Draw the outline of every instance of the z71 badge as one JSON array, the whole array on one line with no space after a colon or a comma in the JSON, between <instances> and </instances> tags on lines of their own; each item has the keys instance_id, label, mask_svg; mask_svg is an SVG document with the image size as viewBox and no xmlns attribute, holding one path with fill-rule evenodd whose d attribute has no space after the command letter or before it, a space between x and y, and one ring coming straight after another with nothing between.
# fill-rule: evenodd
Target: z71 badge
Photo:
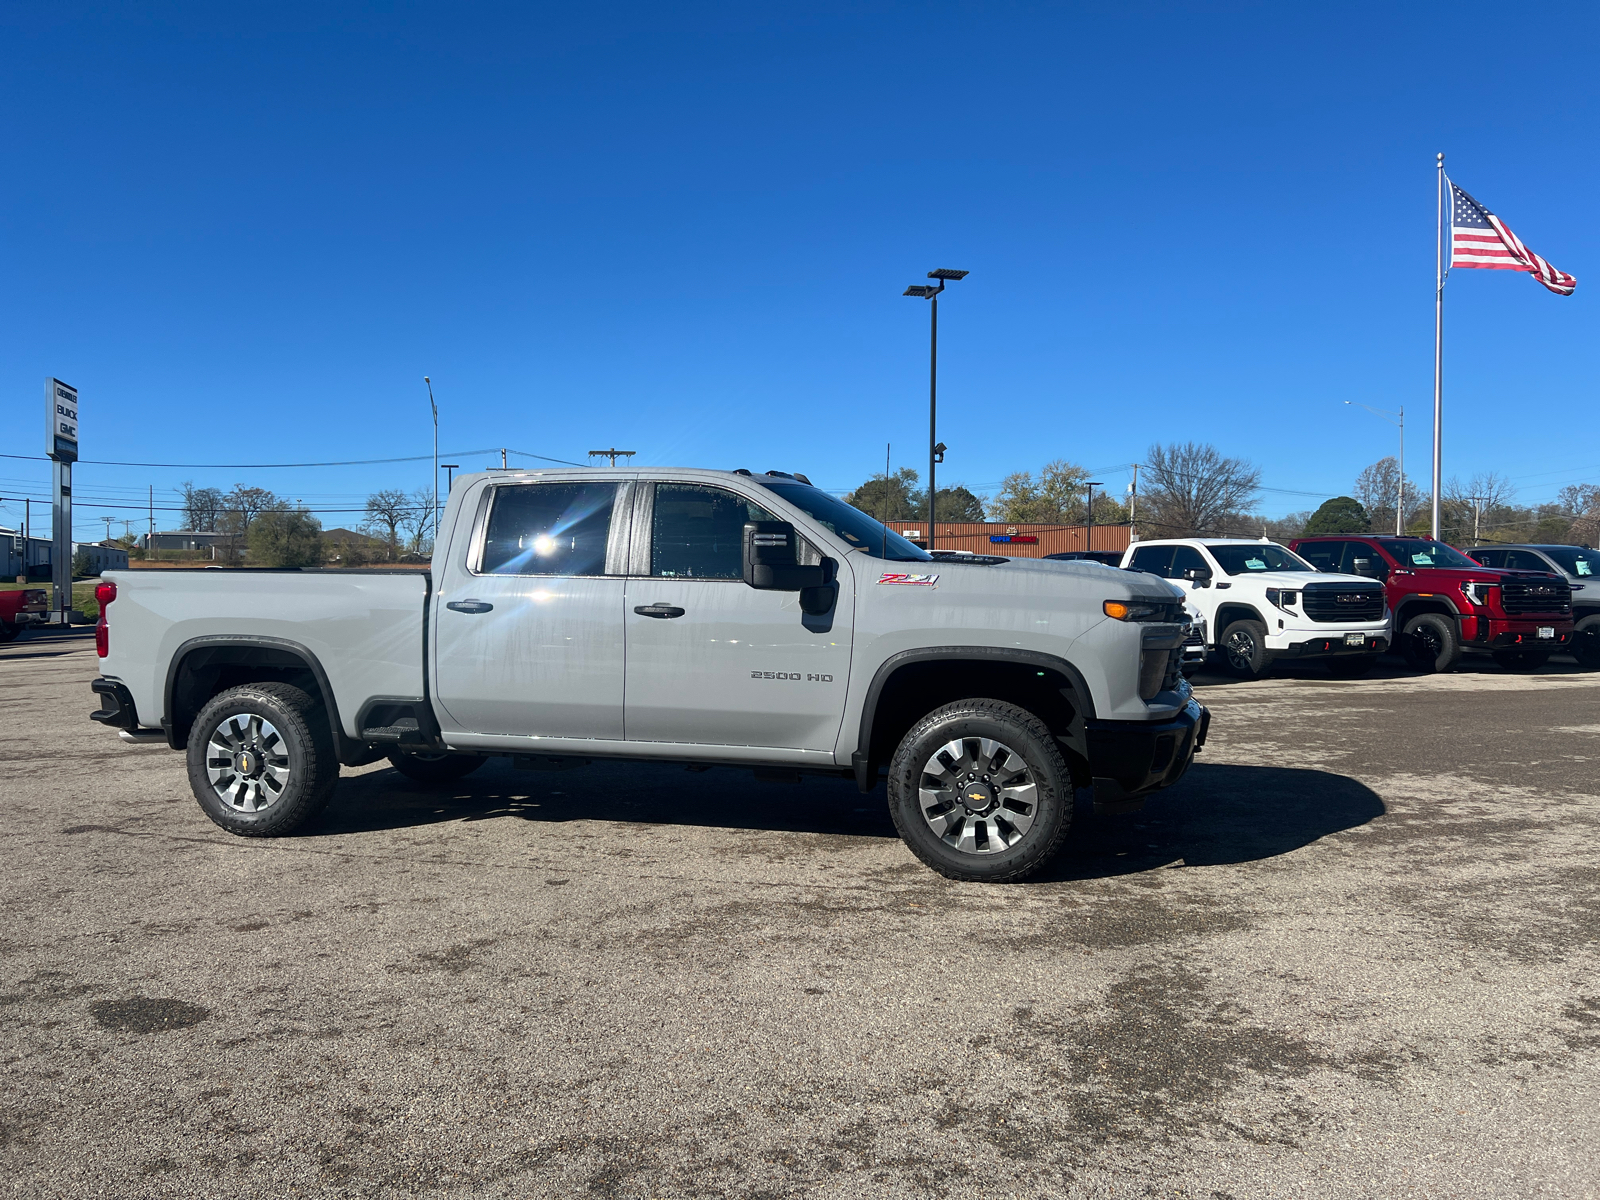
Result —
<instances>
[{"instance_id":1,"label":"z71 badge","mask_svg":"<svg viewBox=\"0 0 1600 1200\"><path fill-rule=\"evenodd\" d=\"M881 585L907 585L934 586L939 578L939 574L920 574L887 572L882 574L877 582Z\"/></svg>"}]
</instances>

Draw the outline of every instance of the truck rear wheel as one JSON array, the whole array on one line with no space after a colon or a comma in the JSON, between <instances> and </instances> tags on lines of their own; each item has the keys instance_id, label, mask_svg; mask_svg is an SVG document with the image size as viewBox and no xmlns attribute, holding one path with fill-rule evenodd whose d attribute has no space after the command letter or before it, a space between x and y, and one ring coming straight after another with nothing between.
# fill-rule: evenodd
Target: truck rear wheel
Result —
<instances>
[{"instance_id":1,"label":"truck rear wheel","mask_svg":"<svg viewBox=\"0 0 1600 1200\"><path fill-rule=\"evenodd\" d=\"M1571 652L1581 666L1590 669L1600 669L1600 614L1583 617L1576 626Z\"/></svg>"},{"instance_id":2,"label":"truck rear wheel","mask_svg":"<svg viewBox=\"0 0 1600 1200\"><path fill-rule=\"evenodd\" d=\"M397 750L387 752L388 760L397 771L414 781L431 784L440 784L452 782L478 770L488 759L479 755L447 753L409 753Z\"/></svg>"},{"instance_id":3,"label":"truck rear wheel","mask_svg":"<svg viewBox=\"0 0 1600 1200\"><path fill-rule=\"evenodd\" d=\"M20 626L5 622L0 620L0 644L7 643L11 641L17 637L20 631Z\"/></svg>"},{"instance_id":4,"label":"truck rear wheel","mask_svg":"<svg viewBox=\"0 0 1600 1200\"><path fill-rule=\"evenodd\" d=\"M1224 664L1230 673L1241 679L1257 679L1264 675L1271 666L1272 656L1266 646L1267 630L1261 622L1250 620L1241 620L1231 623L1223 632L1219 644Z\"/></svg>"},{"instance_id":5,"label":"truck rear wheel","mask_svg":"<svg viewBox=\"0 0 1600 1200\"><path fill-rule=\"evenodd\" d=\"M331 730L321 706L304 690L282 682L244 684L217 695L202 709L188 737L187 764L192 789L206 815L221 828L240 836L260 837L279 836L292 832L325 806L340 776Z\"/></svg>"},{"instance_id":6,"label":"truck rear wheel","mask_svg":"<svg viewBox=\"0 0 1600 1200\"><path fill-rule=\"evenodd\" d=\"M1495 662L1507 670L1518 672L1530 672L1539 668L1546 664L1551 656L1552 651L1534 649L1530 650L1520 650L1498 651L1493 654Z\"/></svg>"},{"instance_id":7,"label":"truck rear wheel","mask_svg":"<svg viewBox=\"0 0 1600 1200\"><path fill-rule=\"evenodd\" d=\"M1426 673L1438 673L1451 671L1458 662L1462 652L1458 631L1453 619L1438 613L1424 613L1407 622L1403 644L1403 653L1408 664L1415 670Z\"/></svg>"},{"instance_id":8,"label":"truck rear wheel","mask_svg":"<svg viewBox=\"0 0 1600 1200\"><path fill-rule=\"evenodd\" d=\"M1015 882L1037 871L1057 854L1071 826L1074 792L1069 767L1048 727L1029 711L996 699L968 699L945 705L919 720L901 741L890 764L888 779L889 808L897 829L911 851L929 867L948 878L973 882Z\"/></svg>"}]
</instances>

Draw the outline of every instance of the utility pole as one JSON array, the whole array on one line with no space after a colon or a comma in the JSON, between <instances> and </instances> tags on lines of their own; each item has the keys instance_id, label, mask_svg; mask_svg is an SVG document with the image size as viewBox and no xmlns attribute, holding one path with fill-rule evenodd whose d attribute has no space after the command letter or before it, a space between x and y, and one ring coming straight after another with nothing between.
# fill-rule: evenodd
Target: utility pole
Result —
<instances>
[{"instance_id":1,"label":"utility pole","mask_svg":"<svg viewBox=\"0 0 1600 1200\"><path fill-rule=\"evenodd\" d=\"M1130 541L1137 541L1137 536L1135 522L1135 510L1137 495L1137 479L1139 464L1132 464L1133 479L1128 488L1129 502L1128 508L1130 529Z\"/></svg>"},{"instance_id":2,"label":"utility pole","mask_svg":"<svg viewBox=\"0 0 1600 1200\"><path fill-rule=\"evenodd\" d=\"M1086 481L1087 494L1085 551L1092 551L1093 508L1093 488L1101 485L1101 481Z\"/></svg>"},{"instance_id":3,"label":"utility pole","mask_svg":"<svg viewBox=\"0 0 1600 1200\"><path fill-rule=\"evenodd\" d=\"M501 469L507 469L507 448L501 448L501 460L502 458Z\"/></svg>"},{"instance_id":4,"label":"utility pole","mask_svg":"<svg viewBox=\"0 0 1600 1200\"><path fill-rule=\"evenodd\" d=\"M110 529L114 518L110 516L103 516L102 519L105 524L106 531L105 534L105 542L110 543L112 539Z\"/></svg>"},{"instance_id":5,"label":"utility pole","mask_svg":"<svg viewBox=\"0 0 1600 1200\"><path fill-rule=\"evenodd\" d=\"M147 559L154 561L157 554L156 544L154 540L156 531L155 526L153 503L153 483L149 487L149 532L147 548Z\"/></svg>"},{"instance_id":6,"label":"utility pole","mask_svg":"<svg viewBox=\"0 0 1600 1200\"><path fill-rule=\"evenodd\" d=\"M634 456L637 452L630 450L620 450L614 449L592 450L587 453L592 457L608 457L610 466L615 467L617 458Z\"/></svg>"},{"instance_id":7,"label":"utility pole","mask_svg":"<svg viewBox=\"0 0 1600 1200\"><path fill-rule=\"evenodd\" d=\"M1480 531L1481 505L1490 497L1470 496L1465 498L1473 502L1474 512L1474 528L1473 537L1474 547L1480 543Z\"/></svg>"},{"instance_id":8,"label":"utility pole","mask_svg":"<svg viewBox=\"0 0 1600 1200\"><path fill-rule=\"evenodd\" d=\"M447 471L447 483L446 496L448 497L453 488L453 469L459 469L459 464L450 464L447 463L439 465Z\"/></svg>"},{"instance_id":9,"label":"utility pole","mask_svg":"<svg viewBox=\"0 0 1600 1200\"><path fill-rule=\"evenodd\" d=\"M1397 426L1399 430L1398 482L1397 487L1396 537L1403 535L1404 507L1404 406L1399 407L1397 414L1365 404L1346 400L1344 404L1362 407Z\"/></svg>"},{"instance_id":10,"label":"utility pole","mask_svg":"<svg viewBox=\"0 0 1600 1200\"><path fill-rule=\"evenodd\" d=\"M947 447L937 441L936 427L937 405L937 298L949 281L960 281L971 272L964 270L939 269L928 272L927 277L938 280L938 286L913 285L904 290L903 295L931 300L930 352L929 467L927 493L927 517L928 523L927 550L935 549L936 514L935 507L936 490L935 481L935 463L942 462L943 454Z\"/></svg>"}]
</instances>

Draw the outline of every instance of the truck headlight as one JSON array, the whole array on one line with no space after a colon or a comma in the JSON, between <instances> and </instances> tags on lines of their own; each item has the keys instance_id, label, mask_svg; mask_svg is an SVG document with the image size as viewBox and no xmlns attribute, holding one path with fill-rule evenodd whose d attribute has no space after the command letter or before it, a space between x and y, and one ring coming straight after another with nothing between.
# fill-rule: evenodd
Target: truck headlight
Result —
<instances>
[{"instance_id":1,"label":"truck headlight","mask_svg":"<svg viewBox=\"0 0 1600 1200\"><path fill-rule=\"evenodd\" d=\"M1103 612L1114 619L1128 622L1168 620L1168 606L1161 604L1132 601L1122 601L1108 600L1103 602Z\"/></svg>"},{"instance_id":2,"label":"truck headlight","mask_svg":"<svg viewBox=\"0 0 1600 1200\"><path fill-rule=\"evenodd\" d=\"M1497 584L1477 581L1471 581L1461 584L1461 590L1464 596L1473 604L1482 607L1486 607L1488 603L1488 598Z\"/></svg>"},{"instance_id":3,"label":"truck headlight","mask_svg":"<svg viewBox=\"0 0 1600 1200\"><path fill-rule=\"evenodd\" d=\"M1269 588L1266 591L1267 600L1275 606L1287 611L1298 603L1298 590Z\"/></svg>"}]
</instances>

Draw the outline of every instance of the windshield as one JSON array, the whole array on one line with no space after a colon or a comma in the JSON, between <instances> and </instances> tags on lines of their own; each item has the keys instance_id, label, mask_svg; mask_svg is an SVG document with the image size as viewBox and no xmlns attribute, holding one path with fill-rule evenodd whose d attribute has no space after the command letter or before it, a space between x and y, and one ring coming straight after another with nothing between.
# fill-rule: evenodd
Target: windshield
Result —
<instances>
[{"instance_id":1,"label":"windshield","mask_svg":"<svg viewBox=\"0 0 1600 1200\"><path fill-rule=\"evenodd\" d=\"M1573 547L1546 547L1542 553L1556 562L1568 575L1583 576L1600 576L1600 552Z\"/></svg>"},{"instance_id":2,"label":"windshield","mask_svg":"<svg viewBox=\"0 0 1600 1200\"><path fill-rule=\"evenodd\" d=\"M1311 566L1284 547L1271 543L1230 545L1207 545L1207 549L1227 574L1234 576L1262 571L1307 572L1313 570Z\"/></svg>"},{"instance_id":3,"label":"windshield","mask_svg":"<svg viewBox=\"0 0 1600 1200\"><path fill-rule=\"evenodd\" d=\"M1443 543L1429 539L1402 539L1386 538L1379 543L1403 567L1446 567L1478 570L1483 566Z\"/></svg>"},{"instance_id":4,"label":"windshield","mask_svg":"<svg viewBox=\"0 0 1600 1200\"><path fill-rule=\"evenodd\" d=\"M797 483L773 482L758 478L759 483L803 511L853 547L871 556L896 561L933 561L929 554L880 522L841 500L813 487Z\"/></svg>"}]
</instances>

